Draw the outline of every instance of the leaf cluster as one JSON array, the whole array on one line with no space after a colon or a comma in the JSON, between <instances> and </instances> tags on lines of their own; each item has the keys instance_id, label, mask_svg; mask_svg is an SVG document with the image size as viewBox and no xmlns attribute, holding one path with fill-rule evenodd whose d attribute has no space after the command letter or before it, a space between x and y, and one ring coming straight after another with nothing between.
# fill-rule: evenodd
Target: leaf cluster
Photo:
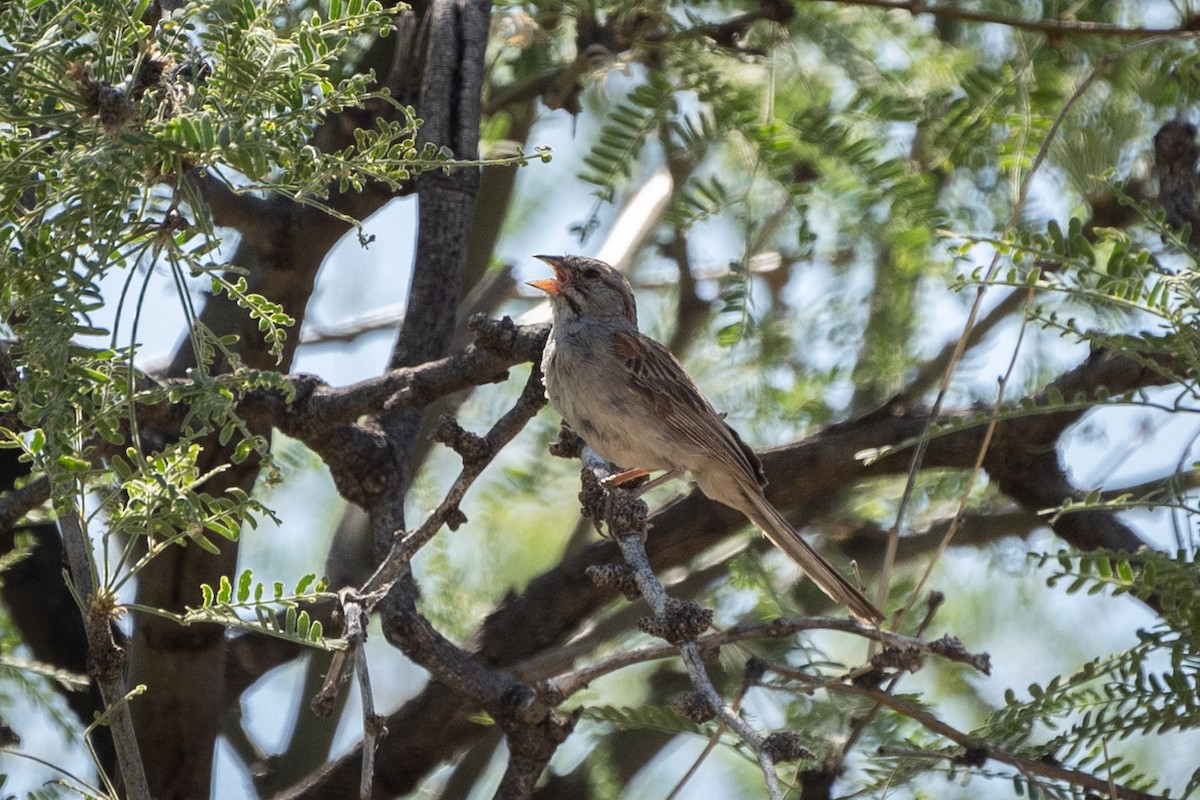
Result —
<instances>
[{"instance_id":1,"label":"leaf cluster","mask_svg":"<svg viewBox=\"0 0 1200 800\"><path fill-rule=\"evenodd\" d=\"M174 614L158 609L150 609L134 604L129 608L175 620L182 626L201 622L218 624L228 628L249 631L285 640L321 650L343 650L346 646L346 640L325 637L322 623L303 607L336 600L336 595L328 590L328 582L312 574L302 576L290 592L281 581L275 581L269 588L261 582L255 581L252 570L246 569L237 576L236 585L226 576L221 577L216 588L206 583L200 586L202 600L200 606L190 607L182 614Z\"/></svg>"},{"instance_id":2,"label":"leaf cluster","mask_svg":"<svg viewBox=\"0 0 1200 800\"><path fill-rule=\"evenodd\" d=\"M1182 553L1173 555L1148 550L1135 554L1098 551L1085 553L1064 552L1039 557L1040 564L1056 563L1058 568L1049 579L1050 585L1064 584L1067 594L1088 593L1132 594L1161 608L1160 625L1138 632L1138 643L1120 652L1090 660L1073 673L1030 685L1025 697L1009 689L1002 706L978 733L1031 756L1072 765L1079 769L1105 772L1125 785L1150 791L1156 783L1155 777L1141 773L1134 762L1106 750L1109 744L1137 735L1157 735L1200 728L1200 646L1200 595L1195 590L1199 576L1196 562ZM1199 769L1182 792L1185 797L1200 787Z\"/></svg>"}]
</instances>

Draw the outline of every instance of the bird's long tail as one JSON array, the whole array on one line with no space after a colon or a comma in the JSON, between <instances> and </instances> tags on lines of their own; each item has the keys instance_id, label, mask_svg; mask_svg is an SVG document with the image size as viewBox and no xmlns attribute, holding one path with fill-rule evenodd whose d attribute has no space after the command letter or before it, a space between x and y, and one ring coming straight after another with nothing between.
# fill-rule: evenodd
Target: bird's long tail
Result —
<instances>
[{"instance_id":1,"label":"bird's long tail","mask_svg":"<svg viewBox=\"0 0 1200 800\"><path fill-rule=\"evenodd\" d=\"M826 595L849 610L855 617L869 624L875 624L883 620L884 616L867 598L862 592L834 569L832 565L810 546L770 502L760 493L746 492L748 507L743 511L762 531L773 544L792 558Z\"/></svg>"}]
</instances>

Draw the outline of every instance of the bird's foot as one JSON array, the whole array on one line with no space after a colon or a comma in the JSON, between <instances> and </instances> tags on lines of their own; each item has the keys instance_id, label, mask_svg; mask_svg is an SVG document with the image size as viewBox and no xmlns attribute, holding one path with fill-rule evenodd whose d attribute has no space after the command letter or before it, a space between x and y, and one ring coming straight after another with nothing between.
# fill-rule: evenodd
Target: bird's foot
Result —
<instances>
[{"instance_id":1,"label":"bird's foot","mask_svg":"<svg viewBox=\"0 0 1200 800\"><path fill-rule=\"evenodd\" d=\"M615 474L607 476L600 481L601 485L606 489L611 489L621 487L647 477L651 474L650 471L643 469L627 469Z\"/></svg>"},{"instance_id":2,"label":"bird's foot","mask_svg":"<svg viewBox=\"0 0 1200 800\"><path fill-rule=\"evenodd\" d=\"M632 468L609 476L601 480L601 485L607 490L625 487L639 497L649 490L681 476L683 470L671 470L650 481L629 487L629 484L635 484L652 474L648 469Z\"/></svg>"}]
</instances>

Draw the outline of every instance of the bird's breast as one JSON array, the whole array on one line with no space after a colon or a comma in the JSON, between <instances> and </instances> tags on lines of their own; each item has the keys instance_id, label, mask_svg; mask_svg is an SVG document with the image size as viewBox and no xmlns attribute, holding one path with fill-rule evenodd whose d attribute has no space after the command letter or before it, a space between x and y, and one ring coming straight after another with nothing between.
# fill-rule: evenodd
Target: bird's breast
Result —
<instances>
[{"instance_id":1,"label":"bird's breast","mask_svg":"<svg viewBox=\"0 0 1200 800\"><path fill-rule=\"evenodd\" d=\"M621 467L655 470L675 468L668 456L670 448L663 438L662 425L630 389L623 362L599 347L608 345L608 336L567 334L552 335L543 357L543 372L548 397L555 408L573 429L602 457Z\"/></svg>"}]
</instances>

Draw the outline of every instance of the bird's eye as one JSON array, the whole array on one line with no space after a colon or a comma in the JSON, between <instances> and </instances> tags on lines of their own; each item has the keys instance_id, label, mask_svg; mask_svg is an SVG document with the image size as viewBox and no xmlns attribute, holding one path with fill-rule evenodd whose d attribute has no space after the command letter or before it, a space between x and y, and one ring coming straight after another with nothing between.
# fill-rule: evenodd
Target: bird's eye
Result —
<instances>
[{"instance_id":1,"label":"bird's eye","mask_svg":"<svg viewBox=\"0 0 1200 800\"><path fill-rule=\"evenodd\" d=\"M590 280L597 280L600 276L600 271L593 267L588 267L583 273L583 278Z\"/></svg>"}]
</instances>

